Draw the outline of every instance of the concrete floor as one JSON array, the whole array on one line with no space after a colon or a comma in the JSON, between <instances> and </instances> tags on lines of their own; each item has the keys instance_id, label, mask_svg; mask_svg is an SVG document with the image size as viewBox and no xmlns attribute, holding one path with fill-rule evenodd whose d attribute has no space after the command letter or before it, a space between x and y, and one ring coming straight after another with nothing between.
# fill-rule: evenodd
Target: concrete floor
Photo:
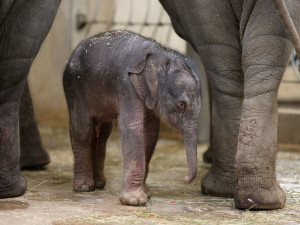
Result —
<instances>
[{"instance_id":1,"label":"concrete floor","mask_svg":"<svg viewBox=\"0 0 300 225\"><path fill-rule=\"evenodd\" d=\"M120 138L118 132L114 132L109 140L105 171L107 182L105 189L87 193L76 193L72 191L72 184L73 172L72 167L73 159L67 129L60 127L52 128L44 126L40 127L44 145L50 154L52 162L44 171L23 171L28 183L28 190L24 196L16 198L0 200L0 224L10 225L19 224L26 225L43 224L52 224L56 225L63 224L149 224L285 224L300 224L300 146L281 146L278 158L278 178L282 187L286 190L287 196L286 206L282 210L262 211L245 211L239 210L234 207L233 199L205 196L200 193L200 181L211 166L202 162L202 154L208 146L198 145L198 158L199 166L197 178L192 184L184 184L184 177L187 173L185 152L183 144L180 140L160 138L151 163L150 172L147 182L152 192L152 198L146 207L136 207L124 206L119 203L118 197L121 189L122 179L122 161L120 147Z\"/></svg>"}]
</instances>

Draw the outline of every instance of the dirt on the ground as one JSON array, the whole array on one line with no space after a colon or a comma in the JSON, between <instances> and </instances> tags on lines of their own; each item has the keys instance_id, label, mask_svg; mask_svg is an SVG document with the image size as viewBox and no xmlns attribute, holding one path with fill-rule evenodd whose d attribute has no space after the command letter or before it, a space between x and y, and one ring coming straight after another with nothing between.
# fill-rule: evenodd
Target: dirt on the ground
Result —
<instances>
[{"instance_id":1,"label":"dirt on the ground","mask_svg":"<svg viewBox=\"0 0 300 225\"><path fill-rule=\"evenodd\" d=\"M133 207L121 205L118 199L122 183L122 162L120 137L117 131L113 132L108 142L105 172L107 183L104 190L98 190L88 193L78 193L72 191L73 168L73 156L70 145L69 137L66 127L40 127L44 145L51 157L51 164L41 171L22 171L28 182L28 189L25 195L21 197L0 200L0 224L11 225L20 224L24 225L45 224L52 224L56 225L65 224L123 224L206 224L300 224L300 148L288 146L282 146L278 156L277 168L278 180L287 193L286 205L283 209L266 211L249 211L239 210L234 207L233 199L229 199L202 195L200 189L201 180L211 165L202 162L202 153L206 150L207 145L198 145L198 160L199 164L198 174L194 182L190 184L184 183L184 178L187 174L186 158L183 144L181 140L160 138L151 162L150 171L147 182L152 192L152 197L146 207Z\"/></svg>"}]
</instances>

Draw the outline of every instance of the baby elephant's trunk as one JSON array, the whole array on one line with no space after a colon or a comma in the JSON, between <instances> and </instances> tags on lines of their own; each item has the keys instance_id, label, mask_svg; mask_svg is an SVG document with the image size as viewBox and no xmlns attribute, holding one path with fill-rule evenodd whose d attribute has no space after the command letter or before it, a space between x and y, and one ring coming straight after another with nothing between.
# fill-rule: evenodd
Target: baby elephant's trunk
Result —
<instances>
[{"instance_id":1,"label":"baby elephant's trunk","mask_svg":"<svg viewBox=\"0 0 300 225\"><path fill-rule=\"evenodd\" d=\"M196 176L197 172L197 132L190 132L186 133L186 131L183 135L184 142L185 146L187 159L188 169L188 176L185 177L186 182L189 183L193 181Z\"/></svg>"}]
</instances>

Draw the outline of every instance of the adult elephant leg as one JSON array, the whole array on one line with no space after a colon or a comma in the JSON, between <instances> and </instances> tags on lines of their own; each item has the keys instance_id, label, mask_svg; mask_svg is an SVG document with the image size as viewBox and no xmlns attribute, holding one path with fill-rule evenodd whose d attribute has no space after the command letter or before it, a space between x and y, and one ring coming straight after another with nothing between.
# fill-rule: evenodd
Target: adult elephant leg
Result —
<instances>
[{"instance_id":1,"label":"adult elephant leg","mask_svg":"<svg viewBox=\"0 0 300 225\"><path fill-rule=\"evenodd\" d=\"M20 132L20 169L37 169L41 168L49 163L50 159L48 154L43 148L36 122L35 120L33 106L29 88L27 80L26 82L23 94L21 98L20 110L19 114Z\"/></svg>"},{"instance_id":2,"label":"adult elephant leg","mask_svg":"<svg viewBox=\"0 0 300 225\"><path fill-rule=\"evenodd\" d=\"M239 31L239 22L229 2L230 1L218 1L218 7L214 6L208 1L201 1L198 6L198 11L197 18L195 18L196 24L191 28L190 34L193 34L193 42L205 66L211 88L212 103L212 144L211 142L213 156L212 165L210 170L202 181L201 188L202 193L216 196L233 197L235 189L235 171L234 164L237 145L238 130L243 98L243 75L241 65L241 49ZM212 20L211 15L218 15L213 18L213 24L211 24ZM209 14L200 12L209 11ZM195 31L192 31L194 26Z\"/></svg>"},{"instance_id":3,"label":"adult elephant leg","mask_svg":"<svg viewBox=\"0 0 300 225\"><path fill-rule=\"evenodd\" d=\"M48 32L54 19L60 0L47 1L33 0L29 1L25 0L19 0L12 3L9 0L5 12L1 15L0 36L0 94L0 198L12 197L22 195L26 189L26 180L20 175L19 160L20 153L19 128L19 113L20 101L24 87L26 78L30 69L31 64Z\"/></svg>"},{"instance_id":4,"label":"adult elephant leg","mask_svg":"<svg viewBox=\"0 0 300 225\"><path fill-rule=\"evenodd\" d=\"M268 209L275 209L283 207L285 202L285 193L280 187L276 179L277 136L277 95L280 82L291 52L291 45L285 35L284 30L274 9L269 1L259 0L255 5L246 27L243 42L243 53L242 57L245 76L245 94L240 125L236 161L237 190L235 194L235 204L237 208ZM300 17L295 15L297 15L296 10L300 8L300 3L295 3L293 7L295 19Z\"/></svg>"},{"instance_id":5,"label":"adult elephant leg","mask_svg":"<svg viewBox=\"0 0 300 225\"><path fill-rule=\"evenodd\" d=\"M192 46L196 49L205 67L211 88L212 92L212 136L213 158L211 169L202 181L202 193L218 196L233 197L235 188L235 171L234 164L237 146L237 141L243 94L243 75L241 65L241 48L239 30L239 20L232 6L229 1L216 1L212 4L211 0L192 1L180 0L160 0L160 1L170 16L176 32L190 42Z\"/></svg>"},{"instance_id":6,"label":"adult elephant leg","mask_svg":"<svg viewBox=\"0 0 300 225\"><path fill-rule=\"evenodd\" d=\"M243 88L242 77L242 73L238 71L238 66L235 72L230 71L235 78L232 78L225 67L220 70L213 70L208 72L210 78L210 82L212 86L212 139L210 149L212 156L212 164L211 168L202 181L201 188L202 193L215 196L228 197L233 197L236 185L235 180L235 171L234 164L237 147L237 141L240 115L241 111L243 94L241 90ZM218 56L223 57L232 57L231 60L239 60L238 55L234 56L237 53L228 49L222 54ZM222 51L221 47L219 50Z\"/></svg>"},{"instance_id":7,"label":"adult elephant leg","mask_svg":"<svg viewBox=\"0 0 300 225\"><path fill-rule=\"evenodd\" d=\"M212 163L213 157L213 148L211 143L210 143L208 148L203 154L203 162L208 163Z\"/></svg>"},{"instance_id":8,"label":"adult elephant leg","mask_svg":"<svg viewBox=\"0 0 300 225\"><path fill-rule=\"evenodd\" d=\"M210 116L210 128L211 126L210 133L210 141L208 149L203 153L203 161L207 163L212 163L213 158L213 154L212 139L212 116ZM212 98L211 89L209 86L208 90L209 88L209 99L210 115L212 111Z\"/></svg>"},{"instance_id":9,"label":"adult elephant leg","mask_svg":"<svg viewBox=\"0 0 300 225\"><path fill-rule=\"evenodd\" d=\"M21 195L25 192L26 188L26 180L22 176L20 172L19 165L19 123L18 116L19 98L21 97L21 93L24 86L24 82L21 82L8 90L3 90L0 84L0 103L1 101L0 110L0 174L0 198L14 197Z\"/></svg>"}]
</instances>

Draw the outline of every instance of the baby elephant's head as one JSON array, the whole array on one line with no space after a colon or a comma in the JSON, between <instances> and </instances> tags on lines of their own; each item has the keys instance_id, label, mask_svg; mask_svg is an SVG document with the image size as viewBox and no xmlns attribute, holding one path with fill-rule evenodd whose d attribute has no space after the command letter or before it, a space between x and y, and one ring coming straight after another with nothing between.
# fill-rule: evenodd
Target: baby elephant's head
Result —
<instances>
[{"instance_id":1,"label":"baby elephant's head","mask_svg":"<svg viewBox=\"0 0 300 225\"><path fill-rule=\"evenodd\" d=\"M195 67L191 61L182 56L168 57L170 56L154 53L149 53L134 67L130 70L129 74L130 80L134 87L139 97L144 101L147 108L157 113L159 117L166 121L179 130L183 137L186 149L187 159L189 171L189 176L185 178L187 182L191 182L195 178L197 171L197 143L198 117L201 105L201 85L200 78L195 70Z\"/></svg>"}]
</instances>

